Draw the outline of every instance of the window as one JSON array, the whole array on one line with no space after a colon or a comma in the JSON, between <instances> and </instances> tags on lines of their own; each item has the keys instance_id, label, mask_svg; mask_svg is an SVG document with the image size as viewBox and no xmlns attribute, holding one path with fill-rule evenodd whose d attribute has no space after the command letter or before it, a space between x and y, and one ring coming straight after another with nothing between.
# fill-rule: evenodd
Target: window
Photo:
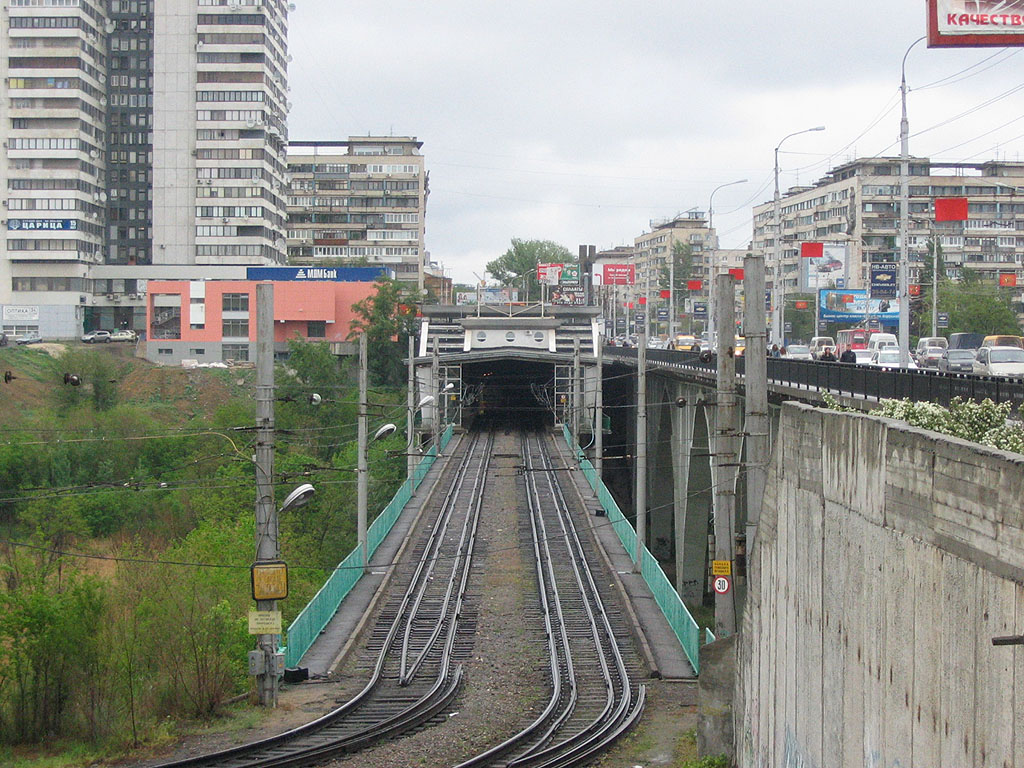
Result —
<instances>
[{"instance_id":1,"label":"window","mask_svg":"<svg viewBox=\"0 0 1024 768\"><path fill-rule=\"evenodd\" d=\"M249 344L223 344L222 349L222 361L249 361Z\"/></svg>"},{"instance_id":2,"label":"window","mask_svg":"<svg viewBox=\"0 0 1024 768\"><path fill-rule=\"evenodd\" d=\"M249 295L246 293L224 293L222 308L224 312L249 312Z\"/></svg>"},{"instance_id":3,"label":"window","mask_svg":"<svg viewBox=\"0 0 1024 768\"><path fill-rule=\"evenodd\" d=\"M248 319L224 319L222 326L222 336L225 338L248 338L249 334L249 323Z\"/></svg>"},{"instance_id":4,"label":"window","mask_svg":"<svg viewBox=\"0 0 1024 768\"><path fill-rule=\"evenodd\" d=\"M189 351L190 355L196 356L196 357L205 355L206 353L205 348L191 348Z\"/></svg>"},{"instance_id":5,"label":"window","mask_svg":"<svg viewBox=\"0 0 1024 768\"><path fill-rule=\"evenodd\" d=\"M309 321L307 324L307 338L326 338L326 321Z\"/></svg>"},{"instance_id":6,"label":"window","mask_svg":"<svg viewBox=\"0 0 1024 768\"><path fill-rule=\"evenodd\" d=\"M173 350L170 348L158 348L158 355L169 355L173 354Z\"/></svg>"}]
</instances>

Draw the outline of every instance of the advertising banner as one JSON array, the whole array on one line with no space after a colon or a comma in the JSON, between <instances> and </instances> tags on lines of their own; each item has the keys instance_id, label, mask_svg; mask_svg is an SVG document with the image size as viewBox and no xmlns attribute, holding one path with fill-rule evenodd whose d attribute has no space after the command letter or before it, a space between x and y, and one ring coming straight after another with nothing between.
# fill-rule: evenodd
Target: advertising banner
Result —
<instances>
[{"instance_id":1,"label":"advertising banner","mask_svg":"<svg viewBox=\"0 0 1024 768\"><path fill-rule=\"evenodd\" d=\"M897 279L898 263L872 263L870 267L870 293L873 298L896 298L898 293Z\"/></svg>"},{"instance_id":2,"label":"advertising banner","mask_svg":"<svg viewBox=\"0 0 1024 768\"><path fill-rule=\"evenodd\" d=\"M7 323L14 324L34 322L39 322L39 309L38 305L31 306L5 305L2 310L2 322Z\"/></svg>"},{"instance_id":3,"label":"advertising banner","mask_svg":"<svg viewBox=\"0 0 1024 768\"><path fill-rule=\"evenodd\" d=\"M635 265L631 264L603 264L597 268L601 271L596 274L599 274L601 285L631 285L635 284Z\"/></svg>"},{"instance_id":4,"label":"advertising banner","mask_svg":"<svg viewBox=\"0 0 1024 768\"><path fill-rule=\"evenodd\" d=\"M559 281L562 285L578 285L580 282L580 268L578 264L565 264L562 268Z\"/></svg>"},{"instance_id":5,"label":"advertising banner","mask_svg":"<svg viewBox=\"0 0 1024 768\"><path fill-rule=\"evenodd\" d=\"M707 318L708 312L708 306L706 302L693 302L693 317L699 319L703 319Z\"/></svg>"},{"instance_id":6,"label":"advertising banner","mask_svg":"<svg viewBox=\"0 0 1024 768\"><path fill-rule=\"evenodd\" d=\"M490 304L506 304L510 302L518 302L518 290L511 291L504 289L487 288L489 289L480 289L479 293L475 291L457 292L455 295L455 303L460 306L467 305L476 305L479 296L480 302L485 305Z\"/></svg>"},{"instance_id":7,"label":"advertising banner","mask_svg":"<svg viewBox=\"0 0 1024 768\"><path fill-rule=\"evenodd\" d=\"M845 281L847 266L847 249L845 245L834 245L806 243L802 245L821 245L820 249L815 249L814 253L820 251L821 255L816 257L807 257L801 258L801 267L804 272L804 289L810 291L843 285L840 281Z\"/></svg>"},{"instance_id":8,"label":"advertising banner","mask_svg":"<svg viewBox=\"0 0 1024 768\"><path fill-rule=\"evenodd\" d=\"M884 325L896 325L899 319L899 300L895 298L884 298L872 297L869 302L867 291L859 289L827 289L819 291L819 321L847 323L851 327L869 320L879 321Z\"/></svg>"},{"instance_id":9,"label":"advertising banner","mask_svg":"<svg viewBox=\"0 0 1024 768\"><path fill-rule=\"evenodd\" d=\"M1024 0L928 0L928 47L1024 46Z\"/></svg>"},{"instance_id":10,"label":"advertising banner","mask_svg":"<svg viewBox=\"0 0 1024 768\"><path fill-rule=\"evenodd\" d=\"M7 229L10 231L66 231L77 230L78 221L69 219L9 219L7 223Z\"/></svg>"},{"instance_id":11,"label":"advertising banner","mask_svg":"<svg viewBox=\"0 0 1024 768\"><path fill-rule=\"evenodd\" d=\"M585 292L581 290L569 290L561 289L552 291L550 298L550 304L557 305L586 306L586 301Z\"/></svg>"},{"instance_id":12,"label":"advertising banner","mask_svg":"<svg viewBox=\"0 0 1024 768\"><path fill-rule=\"evenodd\" d=\"M562 264L538 264L536 278L539 283L551 285L557 285L560 278L563 266Z\"/></svg>"}]
</instances>

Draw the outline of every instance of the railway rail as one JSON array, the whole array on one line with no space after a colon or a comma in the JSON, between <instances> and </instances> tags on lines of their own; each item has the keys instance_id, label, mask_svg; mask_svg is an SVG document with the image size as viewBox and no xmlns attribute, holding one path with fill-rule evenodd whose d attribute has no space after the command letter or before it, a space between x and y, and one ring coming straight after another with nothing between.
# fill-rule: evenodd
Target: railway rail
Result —
<instances>
[{"instance_id":1,"label":"railway rail","mask_svg":"<svg viewBox=\"0 0 1024 768\"><path fill-rule=\"evenodd\" d=\"M423 727L453 707L464 679L463 664L470 656L475 628L473 598L469 590L495 437L495 432L475 432L448 473L449 482L438 511L416 543L404 587L383 608L367 644L376 659L364 687L347 702L314 721L274 737L219 752L163 764L160 768L272 768L320 765L378 742ZM546 635L551 694L540 715L509 739L460 764L460 768L475 766L551 768L585 764L631 726L642 712L646 692L632 680L616 638L616 632L588 567L589 546L577 532L548 452L550 437L524 432L520 438L524 503L520 526L521 544L532 551L537 588L536 611Z\"/></svg>"}]
</instances>

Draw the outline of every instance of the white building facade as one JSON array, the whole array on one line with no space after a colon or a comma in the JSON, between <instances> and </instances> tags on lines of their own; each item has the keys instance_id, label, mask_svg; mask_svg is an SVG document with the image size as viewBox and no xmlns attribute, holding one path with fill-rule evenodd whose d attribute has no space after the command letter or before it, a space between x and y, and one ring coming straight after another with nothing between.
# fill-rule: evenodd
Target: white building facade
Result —
<instances>
[{"instance_id":1,"label":"white building facade","mask_svg":"<svg viewBox=\"0 0 1024 768\"><path fill-rule=\"evenodd\" d=\"M201 273L236 277L240 266L284 263L287 114L287 5L277 0L113 0L104 6L87 0L9 0L0 28L9 56L2 58L3 84L0 129L5 157L0 172L5 238L0 247L0 310L5 331L38 330L44 337L71 338L90 328L144 327L146 280L187 279Z\"/></svg>"}]
</instances>

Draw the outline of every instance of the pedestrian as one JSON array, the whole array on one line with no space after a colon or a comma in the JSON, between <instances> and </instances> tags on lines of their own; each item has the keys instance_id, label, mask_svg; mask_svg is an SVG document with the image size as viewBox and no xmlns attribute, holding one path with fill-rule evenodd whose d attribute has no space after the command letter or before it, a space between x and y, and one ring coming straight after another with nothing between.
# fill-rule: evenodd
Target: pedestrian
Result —
<instances>
[{"instance_id":1,"label":"pedestrian","mask_svg":"<svg viewBox=\"0 0 1024 768\"><path fill-rule=\"evenodd\" d=\"M776 358L780 357L780 350L778 344L773 344L771 350L771 357Z\"/></svg>"},{"instance_id":2,"label":"pedestrian","mask_svg":"<svg viewBox=\"0 0 1024 768\"><path fill-rule=\"evenodd\" d=\"M836 362L837 359L831 347L826 347L819 357L819 361L830 362Z\"/></svg>"},{"instance_id":3,"label":"pedestrian","mask_svg":"<svg viewBox=\"0 0 1024 768\"><path fill-rule=\"evenodd\" d=\"M839 358L839 362L844 363L856 363L856 355L851 348L846 348Z\"/></svg>"}]
</instances>

